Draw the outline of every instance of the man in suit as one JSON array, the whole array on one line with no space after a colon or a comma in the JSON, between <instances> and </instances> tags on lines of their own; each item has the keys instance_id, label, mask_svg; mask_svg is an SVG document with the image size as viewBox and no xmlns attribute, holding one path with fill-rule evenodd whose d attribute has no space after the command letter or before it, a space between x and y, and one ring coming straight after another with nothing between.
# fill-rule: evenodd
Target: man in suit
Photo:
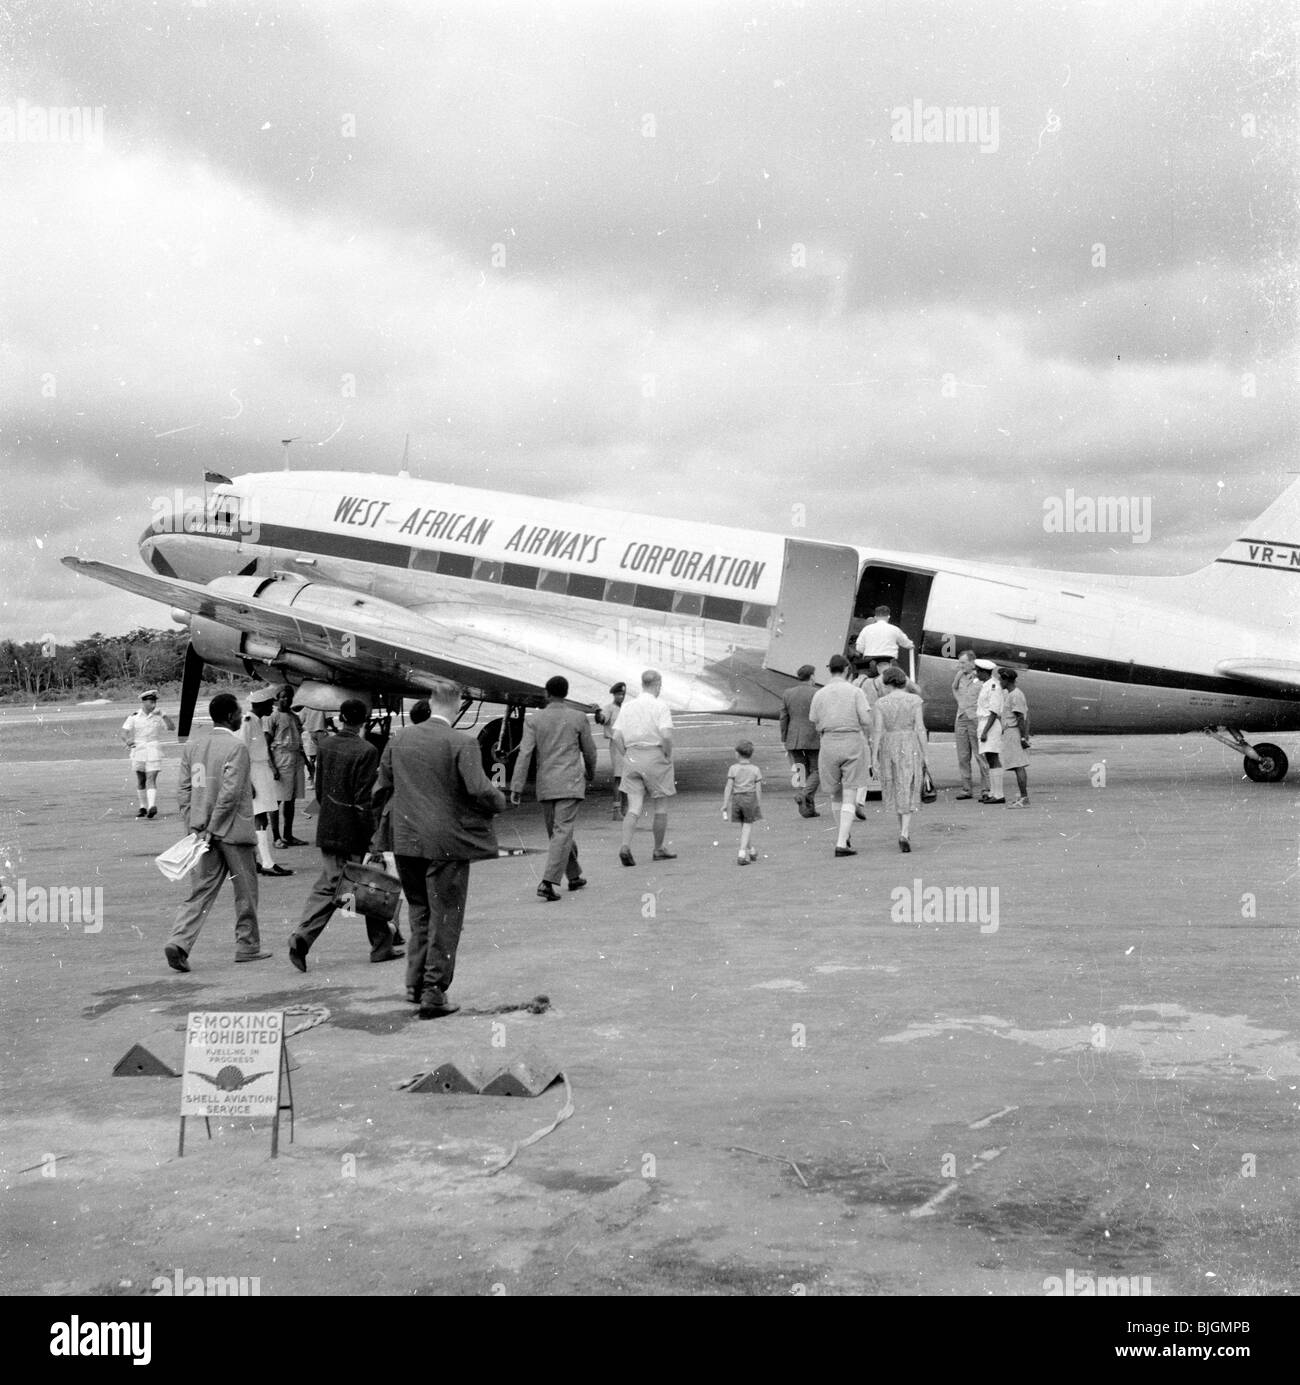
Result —
<instances>
[{"instance_id":1,"label":"man in suit","mask_svg":"<svg viewBox=\"0 0 1300 1385\"><path fill-rule=\"evenodd\" d=\"M453 1014L460 1007L447 1000L466 906L470 863L475 859L495 859L499 851L490 818L505 809L506 797L492 785L483 772L477 740L451 726L463 698L459 685L439 678L429 689L430 720L406 728L383 752L372 805L379 814L391 797L390 819L396 863L410 914L410 940L407 959L407 999L418 1003L421 1020Z\"/></svg>"},{"instance_id":2,"label":"man in suit","mask_svg":"<svg viewBox=\"0 0 1300 1385\"><path fill-rule=\"evenodd\" d=\"M519 805L534 751L537 759L536 795L541 805L550 845L542 880L536 893L546 902L559 901L558 885L562 874L567 877L569 891L579 890L587 883L581 874L574 837L577 819L588 785L594 778L598 757L586 715L565 702L570 687L566 678L557 675L546 682L547 706L526 721L509 794L512 805Z\"/></svg>"},{"instance_id":3,"label":"man in suit","mask_svg":"<svg viewBox=\"0 0 1300 1385\"><path fill-rule=\"evenodd\" d=\"M791 763L796 805L801 816L808 817L820 816L815 806L815 796L820 783L818 764L820 736L809 717L809 709L816 689L811 680L815 667L805 664L797 670L796 676L800 681L784 692L779 724L781 737Z\"/></svg>"},{"instance_id":4,"label":"man in suit","mask_svg":"<svg viewBox=\"0 0 1300 1385\"><path fill-rule=\"evenodd\" d=\"M307 953L334 914L344 865L363 858L375 829L370 800L379 762L379 751L360 735L368 714L364 702L350 698L340 705L340 727L334 734L322 734L316 739L317 763L313 786L320 809L317 825L317 844L322 856L322 872L306 902L302 920L289 940L288 956L293 967L305 973ZM365 915L371 963L387 962L406 955L394 946L393 928L382 918Z\"/></svg>"},{"instance_id":5,"label":"man in suit","mask_svg":"<svg viewBox=\"0 0 1300 1385\"><path fill-rule=\"evenodd\" d=\"M258 892L255 851L255 835L249 753L239 733L242 722L240 705L234 694L222 693L211 699L208 710L213 724L211 730L188 741L182 750L179 781L180 813L190 829L209 844L190 873L190 894L179 907L164 953L170 967L179 972L190 972L188 956L228 874L232 878L236 911L236 962L260 961L272 955L261 948L257 914Z\"/></svg>"}]
</instances>

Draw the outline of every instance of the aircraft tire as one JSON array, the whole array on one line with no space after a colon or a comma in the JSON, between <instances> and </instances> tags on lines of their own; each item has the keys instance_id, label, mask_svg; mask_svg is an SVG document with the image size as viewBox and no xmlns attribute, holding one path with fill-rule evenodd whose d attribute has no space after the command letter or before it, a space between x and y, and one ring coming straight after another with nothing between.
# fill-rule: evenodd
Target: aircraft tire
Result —
<instances>
[{"instance_id":1,"label":"aircraft tire","mask_svg":"<svg viewBox=\"0 0 1300 1385\"><path fill-rule=\"evenodd\" d=\"M1244 761L1245 772L1248 778L1255 782L1274 783L1282 781L1288 772L1289 764L1286 754L1277 746L1267 743L1258 743L1253 747L1260 756L1264 757L1263 761L1248 759Z\"/></svg>"},{"instance_id":2,"label":"aircraft tire","mask_svg":"<svg viewBox=\"0 0 1300 1385\"><path fill-rule=\"evenodd\" d=\"M494 718L477 733L484 773L496 786L506 792L513 773L518 752L518 744L511 745L503 759L500 755L497 743L501 735L503 718Z\"/></svg>"}]
</instances>

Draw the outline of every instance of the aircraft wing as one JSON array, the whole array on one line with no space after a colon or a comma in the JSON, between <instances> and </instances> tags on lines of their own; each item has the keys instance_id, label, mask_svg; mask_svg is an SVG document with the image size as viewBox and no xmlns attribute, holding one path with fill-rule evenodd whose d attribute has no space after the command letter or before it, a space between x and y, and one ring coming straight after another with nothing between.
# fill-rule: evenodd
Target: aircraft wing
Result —
<instances>
[{"instance_id":1,"label":"aircraft wing","mask_svg":"<svg viewBox=\"0 0 1300 1385\"><path fill-rule=\"evenodd\" d=\"M71 570L308 656L334 669L342 682L386 681L409 686L425 686L430 675L455 679L488 696L537 694L553 674L569 677L571 700L599 705L611 683L628 677L628 658L594 632L549 627L524 613L458 612L455 619L440 618L438 606L410 609L339 588L331 588L327 608L284 604L232 590L124 568L94 560L66 557L61 561ZM672 706L722 711L729 703L717 690L694 679L667 674L663 694ZM301 600L308 604L313 599L308 585Z\"/></svg>"},{"instance_id":2,"label":"aircraft wing","mask_svg":"<svg viewBox=\"0 0 1300 1385\"><path fill-rule=\"evenodd\" d=\"M1300 688L1300 661L1269 658L1247 658L1220 661L1215 667L1215 671L1222 676L1241 679L1250 682L1288 689Z\"/></svg>"}]
</instances>

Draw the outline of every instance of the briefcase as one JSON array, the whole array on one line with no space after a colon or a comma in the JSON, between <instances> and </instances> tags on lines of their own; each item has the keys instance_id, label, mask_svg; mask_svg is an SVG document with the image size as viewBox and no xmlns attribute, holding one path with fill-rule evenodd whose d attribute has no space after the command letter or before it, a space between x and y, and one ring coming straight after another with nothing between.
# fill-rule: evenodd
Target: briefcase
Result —
<instances>
[{"instance_id":1,"label":"briefcase","mask_svg":"<svg viewBox=\"0 0 1300 1385\"><path fill-rule=\"evenodd\" d=\"M401 897L401 885L399 880L382 868L358 862L348 862L343 865L342 875L337 889L335 902L340 907L365 916L377 917L391 922L396 913Z\"/></svg>"}]
</instances>

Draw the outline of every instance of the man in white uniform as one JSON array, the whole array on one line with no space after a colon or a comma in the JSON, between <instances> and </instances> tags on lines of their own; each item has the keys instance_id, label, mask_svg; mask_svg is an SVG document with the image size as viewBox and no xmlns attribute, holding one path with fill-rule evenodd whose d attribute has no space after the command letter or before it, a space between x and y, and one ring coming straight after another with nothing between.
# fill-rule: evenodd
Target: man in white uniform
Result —
<instances>
[{"instance_id":1,"label":"man in white uniform","mask_svg":"<svg viewBox=\"0 0 1300 1385\"><path fill-rule=\"evenodd\" d=\"M622 842L619 857L624 866L636 865L631 850L632 837L648 796L653 806L653 860L676 860L676 854L666 850L667 799L675 794L671 713L666 703L661 700L662 678L656 670L646 670L642 675L642 693L637 697L625 701L615 723L612 743L624 756L622 786L628 805L623 821Z\"/></svg>"},{"instance_id":2,"label":"man in white uniform","mask_svg":"<svg viewBox=\"0 0 1300 1385\"><path fill-rule=\"evenodd\" d=\"M990 659L977 659L974 664L980 684L976 713L980 753L987 763L990 782L990 792L981 795L980 802L987 804L1005 804L1003 789L1003 770L1000 760L1002 732L1003 692L996 675L997 665Z\"/></svg>"},{"instance_id":3,"label":"man in white uniform","mask_svg":"<svg viewBox=\"0 0 1300 1385\"><path fill-rule=\"evenodd\" d=\"M157 817L156 796L157 776L163 760L162 741L164 733L175 731L175 722L157 710L158 691L150 689L141 693L141 708L126 718L120 731L123 741L129 746L131 766L136 776L138 807L137 818L153 818Z\"/></svg>"},{"instance_id":4,"label":"man in white uniform","mask_svg":"<svg viewBox=\"0 0 1300 1385\"><path fill-rule=\"evenodd\" d=\"M911 650L915 647L910 638L898 627L890 623L891 609L883 605L875 608L874 617L859 633L855 646L859 654L867 658L897 660L900 649Z\"/></svg>"}]
</instances>

